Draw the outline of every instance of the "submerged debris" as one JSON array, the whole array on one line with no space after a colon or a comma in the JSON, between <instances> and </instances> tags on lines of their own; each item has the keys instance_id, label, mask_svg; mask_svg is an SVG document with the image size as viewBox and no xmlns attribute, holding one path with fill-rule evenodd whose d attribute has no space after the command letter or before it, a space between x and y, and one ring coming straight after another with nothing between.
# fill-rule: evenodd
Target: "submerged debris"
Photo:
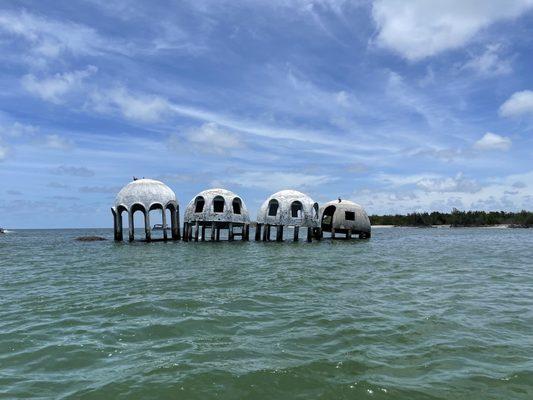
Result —
<instances>
[{"instance_id":1,"label":"submerged debris","mask_svg":"<svg viewBox=\"0 0 533 400\"><path fill-rule=\"evenodd\" d=\"M87 242L99 241L103 241L107 240L106 238L98 236L81 236L83 237L78 237L75 239L76 241Z\"/></svg>"}]
</instances>

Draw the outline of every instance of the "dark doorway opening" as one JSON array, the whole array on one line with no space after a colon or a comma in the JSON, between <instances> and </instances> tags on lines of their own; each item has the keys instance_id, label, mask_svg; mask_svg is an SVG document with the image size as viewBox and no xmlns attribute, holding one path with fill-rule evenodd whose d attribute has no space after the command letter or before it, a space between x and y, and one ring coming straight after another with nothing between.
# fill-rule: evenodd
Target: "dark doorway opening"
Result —
<instances>
[{"instance_id":1,"label":"dark doorway opening","mask_svg":"<svg viewBox=\"0 0 533 400\"><path fill-rule=\"evenodd\" d=\"M216 213L220 213L224 212L224 203L225 205L224 199L222 196L218 196L213 199L213 211Z\"/></svg>"},{"instance_id":2,"label":"dark doorway opening","mask_svg":"<svg viewBox=\"0 0 533 400\"><path fill-rule=\"evenodd\" d=\"M195 203L195 213L199 213L203 212L205 201L203 197L200 196L196 198Z\"/></svg>"},{"instance_id":3,"label":"dark doorway opening","mask_svg":"<svg viewBox=\"0 0 533 400\"><path fill-rule=\"evenodd\" d=\"M333 219L334 214L336 210L336 206L330 205L325 209L323 214L321 223L322 227L322 229L327 231L331 230Z\"/></svg>"},{"instance_id":4,"label":"dark doorway opening","mask_svg":"<svg viewBox=\"0 0 533 400\"><path fill-rule=\"evenodd\" d=\"M291 217L296 218L302 218L303 207L301 202L299 201L294 201L291 205Z\"/></svg>"},{"instance_id":5,"label":"dark doorway opening","mask_svg":"<svg viewBox=\"0 0 533 400\"><path fill-rule=\"evenodd\" d=\"M274 199L273 199L269 202L268 215L269 216L276 216L278 211L279 205L278 201Z\"/></svg>"}]
</instances>

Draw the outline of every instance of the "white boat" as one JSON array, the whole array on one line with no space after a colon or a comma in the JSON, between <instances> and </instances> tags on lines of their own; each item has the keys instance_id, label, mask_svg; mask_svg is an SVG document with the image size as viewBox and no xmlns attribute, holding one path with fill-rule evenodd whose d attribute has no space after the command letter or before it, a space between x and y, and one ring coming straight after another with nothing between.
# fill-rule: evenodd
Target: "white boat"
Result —
<instances>
[{"instance_id":1,"label":"white boat","mask_svg":"<svg viewBox=\"0 0 533 400\"><path fill-rule=\"evenodd\" d=\"M166 230L170 230L171 228L167 226L164 227L164 229L162 224L155 224L152 229L153 230L161 230L165 229Z\"/></svg>"}]
</instances>

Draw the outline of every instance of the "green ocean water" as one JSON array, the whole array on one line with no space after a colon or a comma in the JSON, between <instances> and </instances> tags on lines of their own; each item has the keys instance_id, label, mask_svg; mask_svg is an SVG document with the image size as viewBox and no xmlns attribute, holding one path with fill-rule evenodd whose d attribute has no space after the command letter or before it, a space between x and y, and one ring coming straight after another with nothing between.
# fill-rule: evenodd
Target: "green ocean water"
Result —
<instances>
[{"instance_id":1,"label":"green ocean water","mask_svg":"<svg viewBox=\"0 0 533 400\"><path fill-rule=\"evenodd\" d=\"M112 230L20 230L0 236L0 398L173 399L533 399L533 230L511 229L435 229L396 228L373 230L373 238L367 241L304 243L128 243L101 242L83 243L72 240L77 236L97 234L112 238Z\"/></svg>"}]
</instances>

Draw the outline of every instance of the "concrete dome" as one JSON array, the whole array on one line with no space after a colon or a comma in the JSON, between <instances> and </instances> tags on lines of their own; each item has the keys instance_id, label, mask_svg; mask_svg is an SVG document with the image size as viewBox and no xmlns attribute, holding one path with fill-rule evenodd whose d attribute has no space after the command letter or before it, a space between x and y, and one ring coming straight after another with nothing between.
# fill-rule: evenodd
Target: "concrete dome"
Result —
<instances>
[{"instance_id":1,"label":"concrete dome","mask_svg":"<svg viewBox=\"0 0 533 400\"><path fill-rule=\"evenodd\" d=\"M368 216L363 207L358 204L351 201L345 200L339 201L335 200L327 203L321 206L319 216L322 230L326 232L331 232L333 228L337 232L346 232L349 230L353 233L362 233L370 237L371 225Z\"/></svg>"},{"instance_id":2,"label":"concrete dome","mask_svg":"<svg viewBox=\"0 0 533 400\"><path fill-rule=\"evenodd\" d=\"M318 204L312 198L305 194L294 190L282 190L272 195L263 203L258 212L257 218L257 222L261 224L298 226L309 227L319 227L318 210Z\"/></svg>"},{"instance_id":3,"label":"concrete dome","mask_svg":"<svg viewBox=\"0 0 533 400\"><path fill-rule=\"evenodd\" d=\"M213 222L222 222L245 223L250 222L249 213L244 202L240 196L228 190L217 188L202 191L195 196L189 203L185 211L184 222L189 223L196 221Z\"/></svg>"},{"instance_id":4,"label":"concrete dome","mask_svg":"<svg viewBox=\"0 0 533 400\"><path fill-rule=\"evenodd\" d=\"M131 182L122 188L117 195L115 201L115 210L119 208L124 208L129 211L135 205L142 205L147 211L156 206L159 208L164 208L169 204L177 205L176 195L169 187L160 181L149 179L138 179Z\"/></svg>"}]
</instances>

